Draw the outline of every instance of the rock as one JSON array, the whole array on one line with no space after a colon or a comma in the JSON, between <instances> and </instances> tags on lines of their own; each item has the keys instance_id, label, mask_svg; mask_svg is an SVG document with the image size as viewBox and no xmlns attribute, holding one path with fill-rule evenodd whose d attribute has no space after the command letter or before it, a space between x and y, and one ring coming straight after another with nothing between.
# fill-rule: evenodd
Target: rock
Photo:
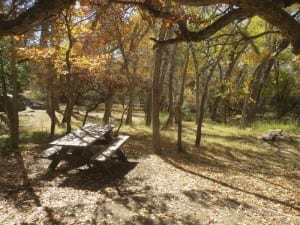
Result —
<instances>
[{"instance_id":1,"label":"rock","mask_svg":"<svg viewBox=\"0 0 300 225\"><path fill-rule=\"evenodd\" d=\"M287 135L285 135L283 134L283 130L281 129L275 129L273 130L269 130L267 134L262 135L261 139L264 141L293 141L293 138Z\"/></svg>"}]
</instances>

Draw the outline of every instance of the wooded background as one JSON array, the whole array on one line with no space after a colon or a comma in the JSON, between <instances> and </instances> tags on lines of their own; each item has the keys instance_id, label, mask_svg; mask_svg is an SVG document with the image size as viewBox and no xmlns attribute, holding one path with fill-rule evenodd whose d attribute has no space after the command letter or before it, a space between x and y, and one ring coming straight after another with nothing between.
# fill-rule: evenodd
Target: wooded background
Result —
<instances>
[{"instance_id":1,"label":"wooded background","mask_svg":"<svg viewBox=\"0 0 300 225\"><path fill-rule=\"evenodd\" d=\"M171 127L175 122L178 127L177 150L184 151L181 144L182 128L182 120L195 120L197 127L195 147L200 148L202 122L206 117L218 123L238 122L241 128L249 127L257 119L276 119L300 124L299 58L300 46L300 1L236 0L170 1L149 0L139 1L106 1L102 0L88 1L52 0L26 1L13 0L0 2L0 40L1 108L5 113L10 136L10 146L17 149L19 141L18 102L27 97L43 100L46 106L46 110L51 120L50 137L54 136L56 124L66 123L66 131L70 132L72 128L71 122L74 104L83 106L87 115L101 103L105 103L104 123L108 123L113 103L126 105L126 124L131 125L134 106L138 104L145 111L145 124L153 127L153 144L155 153L162 153L160 142L160 129ZM161 126L159 116L161 111L169 114L166 124ZM55 114L63 104L63 118L60 122Z\"/></svg>"}]
</instances>

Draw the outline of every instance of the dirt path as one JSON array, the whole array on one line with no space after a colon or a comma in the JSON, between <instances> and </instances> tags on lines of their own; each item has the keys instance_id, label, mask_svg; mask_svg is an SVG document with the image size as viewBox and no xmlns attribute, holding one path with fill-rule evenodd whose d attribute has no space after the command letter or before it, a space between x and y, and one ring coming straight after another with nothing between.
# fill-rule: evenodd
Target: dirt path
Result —
<instances>
[{"instance_id":1,"label":"dirt path","mask_svg":"<svg viewBox=\"0 0 300 225\"><path fill-rule=\"evenodd\" d=\"M58 171L50 175L44 176L46 169L46 160L34 159L33 154L26 154L24 157L33 186L33 191L26 191L22 189L17 189L18 185L14 182L18 180L18 175L14 169L17 165L11 166L15 163L13 157L6 157L7 163L2 164L1 168L2 174L1 186L0 205L0 224L7 224L221 224L295 224L299 224L300 218L297 210L291 210L279 202L275 203L264 197L243 191L243 187L232 188L221 183L214 177L210 177L204 173L199 176L175 167L164 159L153 155L134 160L128 165L118 165L114 168L116 172L114 180L99 171L89 169L85 166L74 169L68 165L61 165ZM10 165L12 171L3 172ZM230 176L229 179L239 179L239 177ZM270 203L275 205L270 207Z\"/></svg>"}]
</instances>

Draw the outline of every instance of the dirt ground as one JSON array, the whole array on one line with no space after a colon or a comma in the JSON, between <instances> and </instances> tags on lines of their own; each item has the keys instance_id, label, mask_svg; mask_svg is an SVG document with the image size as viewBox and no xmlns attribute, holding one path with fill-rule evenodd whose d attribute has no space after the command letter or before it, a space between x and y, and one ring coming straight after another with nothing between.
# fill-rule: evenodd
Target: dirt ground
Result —
<instances>
[{"instance_id":1,"label":"dirt ground","mask_svg":"<svg viewBox=\"0 0 300 225\"><path fill-rule=\"evenodd\" d=\"M218 148L206 147L200 154L191 149L185 154L179 155L169 154L167 149L165 155L161 156L151 154L151 136L142 130L134 133L128 133L132 136L123 148L129 159L130 163L116 163L111 165L112 177L96 167L92 169L85 165L71 165L67 163L61 163L56 171L47 174L49 160L38 158L38 154L47 147L36 144L25 145L20 159L11 153L0 154L0 224L113 224L183 224L207 225L212 224L224 225L243 224L270 224L296 225L300 224L300 173L299 168L300 144L297 140L291 143L280 142L273 146L255 139L243 138L236 140L227 140L238 142L246 146L259 145L264 151L260 152L250 151L241 152L234 149L222 146ZM31 185L23 185L21 177L26 171ZM163 143L166 148L171 148L167 144Z\"/></svg>"}]
</instances>

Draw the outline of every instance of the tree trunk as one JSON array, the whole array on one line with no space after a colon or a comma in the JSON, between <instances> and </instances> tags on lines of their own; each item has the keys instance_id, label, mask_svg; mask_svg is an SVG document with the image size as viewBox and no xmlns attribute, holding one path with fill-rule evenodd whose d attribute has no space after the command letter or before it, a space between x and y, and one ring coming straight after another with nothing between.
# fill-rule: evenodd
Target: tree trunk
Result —
<instances>
[{"instance_id":1,"label":"tree trunk","mask_svg":"<svg viewBox=\"0 0 300 225\"><path fill-rule=\"evenodd\" d=\"M51 122L50 127L50 139L54 138L56 123L58 123L58 120L55 114L55 109L57 108L58 104L57 99L54 88L54 81L56 78L56 74L54 66L50 58L45 59L46 64L47 72L46 76L48 77L47 81L46 90L47 96L46 107L46 111L49 117ZM51 27L49 23L44 23L42 26L42 30L40 40L40 46L44 48L45 48L49 47L48 38L49 40L50 31L49 31Z\"/></svg>"},{"instance_id":2,"label":"tree trunk","mask_svg":"<svg viewBox=\"0 0 300 225\"><path fill-rule=\"evenodd\" d=\"M259 102L261 93L264 86L264 84L269 75L274 63L274 58L269 58L272 56L268 56L257 68L254 73L254 77L253 80L250 85L250 91L249 89L250 95L249 102L246 104L248 105L247 110L247 124L251 123L255 120L257 112L257 106Z\"/></svg>"},{"instance_id":3,"label":"tree trunk","mask_svg":"<svg viewBox=\"0 0 300 225\"><path fill-rule=\"evenodd\" d=\"M275 73L275 78L276 92L275 97L276 101L275 105L276 115L278 119L279 119L284 116L287 112L288 110L288 106L289 86L289 82L290 80L288 78L280 82L279 83L280 76L280 72L279 63L277 62L274 67Z\"/></svg>"},{"instance_id":4,"label":"tree trunk","mask_svg":"<svg viewBox=\"0 0 300 225\"><path fill-rule=\"evenodd\" d=\"M113 96L108 97L105 101L105 110L103 118L103 122L104 124L108 124L109 123L109 119L111 115L111 112L113 104Z\"/></svg>"},{"instance_id":5,"label":"tree trunk","mask_svg":"<svg viewBox=\"0 0 300 225\"><path fill-rule=\"evenodd\" d=\"M195 143L195 147L198 149L200 149L200 146L202 134L202 126L204 118L205 112L205 108L208 92L208 87L210 78L209 77L205 83L205 86L201 97L200 104L200 111L198 123L197 128L196 138Z\"/></svg>"},{"instance_id":6,"label":"tree trunk","mask_svg":"<svg viewBox=\"0 0 300 225\"><path fill-rule=\"evenodd\" d=\"M55 93L54 87L55 71L53 65L49 59L48 63L47 68L48 66L48 76L49 76L47 88L47 96L46 111L48 115L50 118L51 123L50 128L50 138L52 139L54 137L56 124L57 122L58 124L58 120L56 116L55 111L56 110L58 106L57 97Z\"/></svg>"},{"instance_id":7,"label":"tree trunk","mask_svg":"<svg viewBox=\"0 0 300 225\"><path fill-rule=\"evenodd\" d=\"M74 95L70 93L69 94L67 100L67 102L63 117L62 123L66 123L67 127L66 133L70 133L72 129L71 122L72 114L75 102L75 98L76 99Z\"/></svg>"},{"instance_id":8,"label":"tree trunk","mask_svg":"<svg viewBox=\"0 0 300 225\"><path fill-rule=\"evenodd\" d=\"M177 107L177 120L178 124L177 143L177 151L181 153L185 151L182 145L182 108L184 100L184 92L185 82L187 74L187 70L189 62L189 54L190 46L187 50L184 63L184 67L182 76L182 80L180 90L179 99Z\"/></svg>"},{"instance_id":9,"label":"tree trunk","mask_svg":"<svg viewBox=\"0 0 300 225\"><path fill-rule=\"evenodd\" d=\"M246 113L246 121L247 122L242 125L247 125L255 120L256 116L257 106L260 99L260 96L265 82L269 76L271 70L275 62L276 57L284 50L288 47L289 43L286 39L282 39L279 44L276 45L278 46L273 46L274 52L267 55L264 59L258 66L253 74L253 78L252 81L249 86L249 90L250 96L246 98L244 104L243 109ZM245 118L243 118L243 113L242 115L242 120L245 120Z\"/></svg>"},{"instance_id":10,"label":"tree trunk","mask_svg":"<svg viewBox=\"0 0 300 225\"><path fill-rule=\"evenodd\" d=\"M168 75L168 101L169 101L168 105L168 109L169 115L167 120L163 128L164 129L168 129L168 128L173 126L175 117L174 99L173 92L174 89L173 84L174 76L175 64L175 58L177 47L175 44L171 52L171 59L169 64Z\"/></svg>"},{"instance_id":11,"label":"tree trunk","mask_svg":"<svg viewBox=\"0 0 300 225\"><path fill-rule=\"evenodd\" d=\"M203 92L202 93L200 104L200 108L199 119L197 125L197 130L195 144L195 148L199 150L200 150L200 146L202 133L202 126L204 118L205 112L205 107L208 94L208 87L211 79L215 70L221 59L226 45L223 45L217 57L210 70L208 75L204 78ZM229 38L227 38L226 40L226 44L228 42Z\"/></svg>"},{"instance_id":12,"label":"tree trunk","mask_svg":"<svg viewBox=\"0 0 300 225\"><path fill-rule=\"evenodd\" d=\"M199 64L198 59L196 55L196 51L194 46L191 42L190 47L191 45L191 51L194 64L196 80L195 88L196 102L196 124L198 123L200 114L200 80L201 74L199 68Z\"/></svg>"},{"instance_id":13,"label":"tree trunk","mask_svg":"<svg viewBox=\"0 0 300 225\"><path fill-rule=\"evenodd\" d=\"M163 46L159 44L158 43L155 47L154 52L154 67L152 89L152 122L153 144L154 152L157 154L162 154L161 142L160 131L160 121L159 117L160 113L160 107L161 87L161 83L160 85L161 77L160 79L162 67L163 58L162 60L163 48ZM164 40L166 36L167 32L167 28L162 24L160 29L159 36L159 40ZM171 6L171 1L167 0L165 4L165 8L167 9Z\"/></svg>"},{"instance_id":14,"label":"tree trunk","mask_svg":"<svg viewBox=\"0 0 300 225\"><path fill-rule=\"evenodd\" d=\"M11 104L7 104L7 109L9 122L10 138L10 147L13 149L18 149L19 147L19 120L17 104L18 98L18 94L17 75L16 54L16 50L14 37L12 36L10 37L11 43L11 55L10 59L11 73L11 79L13 91L12 94L13 94L11 102Z\"/></svg>"},{"instance_id":15,"label":"tree trunk","mask_svg":"<svg viewBox=\"0 0 300 225\"><path fill-rule=\"evenodd\" d=\"M132 121L133 113L133 105L134 97L135 89L131 84L130 87L128 91L129 96L129 100L128 105L127 115L126 119L125 124L131 126L133 125L133 119Z\"/></svg>"},{"instance_id":16,"label":"tree trunk","mask_svg":"<svg viewBox=\"0 0 300 225\"><path fill-rule=\"evenodd\" d=\"M244 99L244 101L242 111L240 123L240 126L239 124L240 129L244 129L247 125L247 117L246 119L247 113L248 105L250 97L250 93L247 93Z\"/></svg>"},{"instance_id":17,"label":"tree trunk","mask_svg":"<svg viewBox=\"0 0 300 225\"><path fill-rule=\"evenodd\" d=\"M160 135L160 121L159 117L160 113L160 79L162 60L162 55L163 51L162 50L162 46L157 46L155 50L155 56L154 72L153 76L152 97L152 124L153 142L154 152L157 154L162 154L161 142Z\"/></svg>"},{"instance_id":18,"label":"tree trunk","mask_svg":"<svg viewBox=\"0 0 300 225\"><path fill-rule=\"evenodd\" d=\"M77 79L73 77L72 78L71 69L71 61L70 59L71 55L71 51L73 47L73 40L72 31L70 26L71 18L70 9L66 9L66 14L63 14L64 20L65 20L65 24L67 31L68 41L69 41L67 50L65 53L65 59L67 70L66 78L67 92L66 94L67 98L67 102L65 110L63 117L63 121L62 122L67 124L67 133L71 132L72 127L71 126L71 122L72 114L75 102L77 98L75 80Z\"/></svg>"},{"instance_id":19,"label":"tree trunk","mask_svg":"<svg viewBox=\"0 0 300 225\"><path fill-rule=\"evenodd\" d=\"M152 90L148 90L146 94L146 99L144 107L145 117L145 125L147 126L151 126L152 120Z\"/></svg>"}]
</instances>

